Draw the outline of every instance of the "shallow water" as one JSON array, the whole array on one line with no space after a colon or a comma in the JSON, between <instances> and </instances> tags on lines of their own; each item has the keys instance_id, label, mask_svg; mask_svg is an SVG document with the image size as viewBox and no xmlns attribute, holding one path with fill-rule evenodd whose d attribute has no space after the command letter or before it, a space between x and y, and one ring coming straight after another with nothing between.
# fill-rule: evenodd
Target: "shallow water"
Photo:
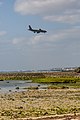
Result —
<instances>
[{"instance_id":1,"label":"shallow water","mask_svg":"<svg viewBox=\"0 0 80 120\"><path fill-rule=\"evenodd\" d=\"M5 81L0 81L0 92L4 92L15 91L25 91L24 87L25 88L27 88L32 86L33 87L39 87L39 88L43 86L44 86L44 85L37 83L32 83L32 81L30 80L3 80ZM20 88L18 89L15 88Z\"/></svg>"}]
</instances>

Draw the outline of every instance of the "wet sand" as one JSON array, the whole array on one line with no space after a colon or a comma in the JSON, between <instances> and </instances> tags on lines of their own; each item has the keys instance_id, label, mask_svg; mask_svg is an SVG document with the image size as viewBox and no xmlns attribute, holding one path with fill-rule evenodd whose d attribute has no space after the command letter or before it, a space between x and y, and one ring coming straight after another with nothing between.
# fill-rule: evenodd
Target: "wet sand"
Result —
<instances>
[{"instance_id":1,"label":"wet sand","mask_svg":"<svg viewBox=\"0 0 80 120\"><path fill-rule=\"evenodd\" d=\"M29 90L21 92L14 92L4 93L0 93L0 120L24 120L31 119L50 120L54 119L52 120L80 120L80 116L76 114L79 113L80 113L80 89L49 89L45 90ZM69 116L64 116L65 113L65 115L70 114ZM72 113L72 117L71 115ZM59 115L61 116L58 116ZM50 116L52 117L49 117Z\"/></svg>"}]
</instances>

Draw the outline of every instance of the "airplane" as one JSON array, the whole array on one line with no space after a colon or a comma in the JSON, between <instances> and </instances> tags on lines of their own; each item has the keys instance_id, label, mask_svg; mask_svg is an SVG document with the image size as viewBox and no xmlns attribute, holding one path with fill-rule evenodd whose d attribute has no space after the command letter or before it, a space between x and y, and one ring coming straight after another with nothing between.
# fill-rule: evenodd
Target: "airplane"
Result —
<instances>
[{"instance_id":1,"label":"airplane","mask_svg":"<svg viewBox=\"0 0 80 120\"><path fill-rule=\"evenodd\" d=\"M46 30L38 29L33 29L29 24L29 29L28 30L33 32L36 33L40 33L40 32L44 33L48 32Z\"/></svg>"}]
</instances>

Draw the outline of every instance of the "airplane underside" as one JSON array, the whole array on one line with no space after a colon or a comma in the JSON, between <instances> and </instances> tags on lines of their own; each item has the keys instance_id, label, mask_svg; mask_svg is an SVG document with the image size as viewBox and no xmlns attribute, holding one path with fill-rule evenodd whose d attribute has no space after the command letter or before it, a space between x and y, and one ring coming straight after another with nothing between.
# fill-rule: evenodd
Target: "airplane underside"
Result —
<instances>
[{"instance_id":1,"label":"airplane underside","mask_svg":"<svg viewBox=\"0 0 80 120\"><path fill-rule=\"evenodd\" d=\"M36 33L40 33L40 32L44 33L48 32L46 30L38 29L39 30L33 29L32 28L29 24L29 29L28 30L33 32Z\"/></svg>"}]
</instances>

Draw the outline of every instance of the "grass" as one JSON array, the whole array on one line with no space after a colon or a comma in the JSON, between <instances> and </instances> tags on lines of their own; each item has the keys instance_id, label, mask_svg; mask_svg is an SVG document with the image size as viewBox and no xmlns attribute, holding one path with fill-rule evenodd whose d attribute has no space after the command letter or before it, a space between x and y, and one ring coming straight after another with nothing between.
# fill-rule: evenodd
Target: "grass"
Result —
<instances>
[{"instance_id":1,"label":"grass","mask_svg":"<svg viewBox=\"0 0 80 120\"><path fill-rule=\"evenodd\" d=\"M70 77L47 77L49 78L45 77L47 78L36 78L32 79L32 82L38 83L47 84L48 87L46 88L51 89L60 89L73 88L80 88L80 78Z\"/></svg>"},{"instance_id":2,"label":"grass","mask_svg":"<svg viewBox=\"0 0 80 120\"><path fill-rule=\"evenodd\" d=\"M48 77L44 78L32 78L32 82L43 83L73 83L80 82L80 78L70 77Z\"/></svg>"}]
</instances>

